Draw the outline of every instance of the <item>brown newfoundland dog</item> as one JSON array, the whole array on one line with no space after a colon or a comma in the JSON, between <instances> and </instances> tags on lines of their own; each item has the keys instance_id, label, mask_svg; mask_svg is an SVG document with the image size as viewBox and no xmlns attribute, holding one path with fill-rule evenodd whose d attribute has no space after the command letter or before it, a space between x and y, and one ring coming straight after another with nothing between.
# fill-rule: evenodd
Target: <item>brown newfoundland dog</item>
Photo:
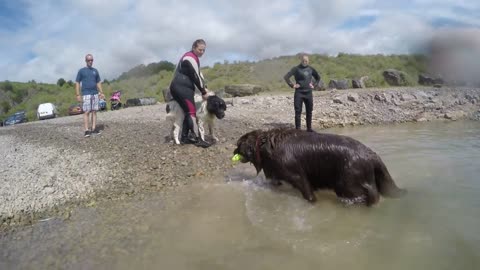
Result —
<instances>
[{"instance_id":1,"label":"brown newfoundland dog","mask_svg":"<svg viewBox=\"0 0 480 270\"><path fill-rule=\"evenodd\" d=\"M274 129L266 131L258 130L252 131L242 136L237 142L237 147L234 151L235 157L243 163L252 162L258 173L263 169L265 176L276 185L280 184L280 180L287 181L300 191L305 199L311 202L317 201L313 191L319 189L333 189L338 197L346 204L361 203L371 206L379 201L379 194L389 197L399 197L406 194L406 190L398 188L392 179L385 165L377 154L359 141L346 136L332 134L309 132L292 129Z\"/></svg>"}]
</instances>

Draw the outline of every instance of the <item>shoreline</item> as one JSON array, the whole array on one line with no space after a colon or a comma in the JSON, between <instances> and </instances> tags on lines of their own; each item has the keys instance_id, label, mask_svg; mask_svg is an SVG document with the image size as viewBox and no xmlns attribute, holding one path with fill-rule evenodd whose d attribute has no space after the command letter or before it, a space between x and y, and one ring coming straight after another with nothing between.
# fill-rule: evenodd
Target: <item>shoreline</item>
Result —
<instances>
[{"instance_id":1,"label":"shoreline","mask_svg":"<svg viewBox=\"0 0 480 270\"><path fill-rule=\"evenodd\" d=\"M232 167L230 160L237 139L246 132L255 129L266 129L281 126L293 127L293 93L263 93L257 96L226 98L234 104L227 107L226 118L215 123L220 142L206 150L189 145L175 146L167 139L171 125L165 121L165 104L140 107L132 107L115 111L99 112L98 121L102 134L91 138L83 138L81 116L70 116L0 128L0 156L4 157L0 167L2 182L0 189L0 232L32 223L51 216L61 216L68 219L71 209L80 205L91 206L102 200L121 200L128 197L173 190L193 182L222 178L225 172ZM318 131L333 127L364 125L380 125L411 122L468 120L480 121L480 88L468 88L400 87L377 89L354 89L314 92L313 128ZM302 118L302 128L306 124Z\"/></svg>"}]
</instances>

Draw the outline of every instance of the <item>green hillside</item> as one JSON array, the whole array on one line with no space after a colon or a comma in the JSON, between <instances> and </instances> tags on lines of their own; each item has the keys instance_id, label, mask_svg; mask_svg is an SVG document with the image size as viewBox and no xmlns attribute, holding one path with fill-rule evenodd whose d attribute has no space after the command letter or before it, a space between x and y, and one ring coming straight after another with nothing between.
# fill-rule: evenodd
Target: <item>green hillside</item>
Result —
<instances>
[{"instance_id":1,"label":"green hillside","mask_svg":"<svg viewBox=\"0 0 480 270\"><path fill-rule=\"evenodd\" d=\"M368 76L367 87L381 87L387 85L382 76L382 72L386 69L393 68L404 72L408 75L407 79L409 85L417 85L418 74L426 72L427 58L422 55L354 55L342 53L335 57L316 54L310 55L310 63L320 74L325 84L331 79L350 79ZM260 85L269 91L285 91L289 90L283 79L284 74L292 67L300 62L298 56L281 56L275 58L254 62L249 62L217 63L210 67L206 67L202 70L210 90L216 91L223 89L226 85L247 83ZM68 106L76 102L74 85L71 81L67 82L62 78L55 84L47 84L31 81L26 83L5 81L0 83L0 120L4 120L9 115L19 110L26 110L29 121L35 120L37 106L41 103L51 102L57 105L60 115L67 115ZM154 97L163 102L162 90L169 86L175 64L164 61L159 62L146 65L139 65L124 73L114 80L110 81L105 80L103 86L107 99L115 90L122 90L122 100L139 97Z\"/></svg>"}]
</instances>

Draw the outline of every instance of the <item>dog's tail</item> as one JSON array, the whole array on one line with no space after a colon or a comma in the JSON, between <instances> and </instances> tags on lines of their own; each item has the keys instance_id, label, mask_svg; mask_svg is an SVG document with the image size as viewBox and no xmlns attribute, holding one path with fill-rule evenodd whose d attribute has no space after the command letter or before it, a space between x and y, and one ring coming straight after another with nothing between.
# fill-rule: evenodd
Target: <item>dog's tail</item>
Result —
<instances>
[{"instance_id":1,"label":"dog's tail","mask_svg":"<svg viewBox=\"0 0 480 270\"><path fill-rule=\"evenodd\" d=\"M406 190L398 187L393 180L386 167L384 163L378 158L378 159L375 165L374 171L375 177L375 181L377 188L381 195L388 197L396 198L404 196L407 192Z\"/></svg>"}]
</instances>

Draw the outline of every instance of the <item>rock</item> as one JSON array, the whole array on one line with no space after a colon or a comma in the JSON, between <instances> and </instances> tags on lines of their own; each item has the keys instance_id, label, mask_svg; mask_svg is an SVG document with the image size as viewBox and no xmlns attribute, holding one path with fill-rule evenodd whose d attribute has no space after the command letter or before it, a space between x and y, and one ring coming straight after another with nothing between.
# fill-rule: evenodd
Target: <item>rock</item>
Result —
<instances>
[{"instance_id":1,"label":"rock","mask_svg":"<svg viewBox=\"0 0 480 270\"><path fill-rule=\"evenodd\" d=\"M349 93L348 96L348 100L353 102L357 102L359 99L359 95L356 93Z\"/></svg>"},{"instance_id":2,"label":"rock","mask_svg":"<svg viewBox=\"0 0 480 270\"><path fill-rule=\"evenodd\" d=\"M353 79L352 82L352 88L365 88L365 87L361 82L359 79Z\"/></svg>"},{"instance_id":3,"label":"rock","mask_svg":"<svg viewBox=\"0 0 480 270\"><path fill-rule=\"evenodd\" d=\"M157 103L156 99L152 97L147 97L145 98L139 98L127 99L125 106L126 107L136 106L140 106L153 105Z\"/></svg>"},{"instance_id":4,"label":"rock","mask_svg":"<svg viewBox=\"0 0 480 270\"><path fill-rule=\"evenodd\" d=\"M348 80L347 79L337 80L334 79L330 80L328 87L332 89L347 89L349 88L348 84Z\"/></svg>"},{"instance_id":5,"label":"rock","mask_svg":"<svg viewBox=\"0 0 480 270\"><path fill-rule=\"evenodd\" d=\"M343 104L347 102L348 101L348 97L347 94L343 94L341 95L337 95L333 97L333 102L339 104Z\"/></svg>"},{"instance_id":6,"label":"rock","mask_svg":"<svg viewBox=\"0 0 480 270\"><path fill-rule=\"evenodd\" d=\"M394 86L403 86L407 85L406 74L404 72L393 69L386 69L382 74L385 80L389 85Z\"/></svg>"},{"instance_id":7,"label":"rock","mask_svg":"<svg viewBox=\"0 0 480 270\"><path fill-rule=\"evenodd\" d=\"M324 82L321 78L320 81L318 83L317 88L316 86L315 90L322 91L326 90L326 87Z\"/></svg>"},{"instance_id":8,"label":"rock","mask_svg":"<svg viewBox=\"0 0 480 270\"><path fill-rule=\"evenodd\" d=\"M457 120L465 116L465 112L461 111L455 111L451 112L448 112L444 114L444 118L446 119L453 120Z\"/></svg>"},{"instance_id":9,"label":"rock","mask_svg":"<svg viewBox=\"0 0 480 270\"><path fill-rule=\"evenodd\" d=\"M387 100L387 99L384 93L380 93L382 94L375 94L374 99L382 102L386 102Z\"/></svg>"},{"instance_id":10,"label":"rock","mask_svg":"<svg viewBox=\"0 0 480 270\"><path fill-rule=\"evenodd\" d=\"M229 85L225 86L225 92L234 97L241 97L255 95L263 91L262 87L258 85L248 84L237 84L235 85Z\"/></svg>"},{"instance_id":11,"label":"rock","mask_svg":"<svg viewBox=\"0 0 480 270\"><path fill-rule=\"evenodd\" d=\"M352 88L366 88L366 86L365 81L368 80L369 77L367 76L363 76L359 79L353 79L352 82Z\"/></svg>"}]
</instances>

